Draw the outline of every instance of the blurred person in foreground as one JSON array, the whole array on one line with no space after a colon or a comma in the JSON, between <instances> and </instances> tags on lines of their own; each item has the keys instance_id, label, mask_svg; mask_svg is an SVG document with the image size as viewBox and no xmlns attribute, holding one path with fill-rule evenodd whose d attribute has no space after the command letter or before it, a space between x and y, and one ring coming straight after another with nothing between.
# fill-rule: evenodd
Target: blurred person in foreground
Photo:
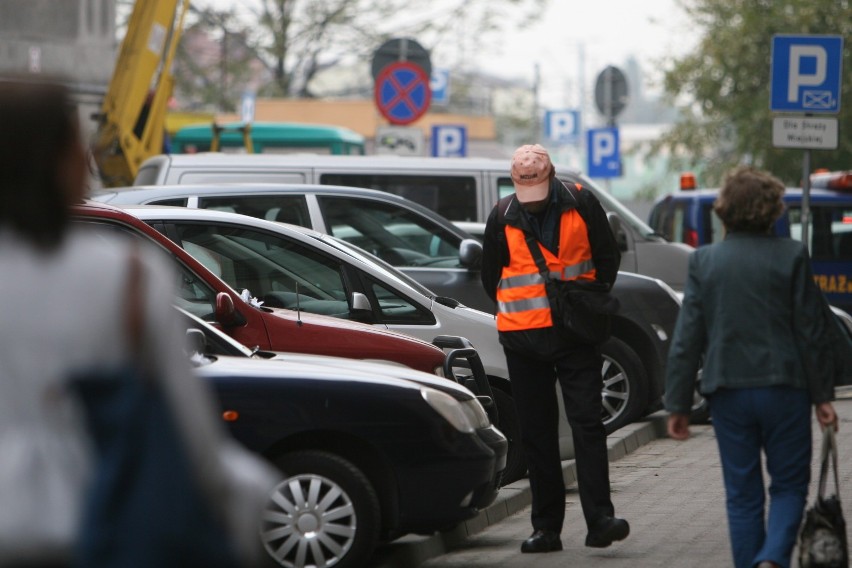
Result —
<instances>
[{"instance_id":1,"label":"blurred person in foreground","mask_svg":"<svg viewBox=\"0 0 852 568\"><path fill-rule=\"evenodd\" d=\"M730 171L713 207L726 229L724 241L696 249L691 255L684 297L668 358L664 406L669 411L668 432L673 439L684 440L689 437L689 415L699 367L703 367L700 391L708 399L721 462L726 493L729 534L736 568L788 568L806 502L811 470L811 406L821 427L837 427L837 417L833 408L834 338L828 305L814 281L808 251L802 242L772 235L772 227L783 211L784 183L769 174L748 166ZM766 455L766 468L770 477L768 517L765 512L765 493L760 452Z\"/></svg>"},{"instance_id":2,"label":"blurred person in foreground","mask_svg":"<svg viewBox=\"0 0 852 568\"><path fill-rule=\"evenodd\" d=\"M173 304L175 278L163 254L141 242L136 245L116 232L103 233L71 223L72 206L81 202L87 189L88 161L77 115L66 88L55 82L39 79L4 79L0 80L0 328L0 498L0 566L68 566L72 561L87 484L94 470L94 456L83 407L66 382L72 374L113 369L130 359L132 347L125 332L129 258L135 253L140 259L143 321L140 330L139 352L171 407L192 467L208 500L231 534L252 529L230 526L231 475L222 457L235 448L217 419L212 395L192 373ZM260 540L254 532L257 551L249 541L236 539L240 559L260 558Z\"/></svg>"},{"instance_id":3,"label":"blurred person in foreground","mask_svg":"<svg viewBox=\"0 0 852 568\"><path fill-rule=\"evenodd\" d=\"M606 434L602 421L601 374L603 362L599 345L567 339L556 328L545 285L526 238L532 236L552 274L559 273L564 279L609 291L616 278L621 257L605 213L593 193L578 186L570 189L555 177L555 169L545 148L538 144L520 146L513 155L511 173L516 192L500 201L490 214L485 228L481 280L486 291L497 304L497 330L505 353L527 462L532 494L532 535L521 544L522 553L543 553L562 550L560 535L565 517L565 487L559 451L557 384L563 398L567 420L571 426L576 458L578 491L587 528L586 546L602 548L629 536L628 522L615 516L611 499Z\"/></svg>"}]
</instances>

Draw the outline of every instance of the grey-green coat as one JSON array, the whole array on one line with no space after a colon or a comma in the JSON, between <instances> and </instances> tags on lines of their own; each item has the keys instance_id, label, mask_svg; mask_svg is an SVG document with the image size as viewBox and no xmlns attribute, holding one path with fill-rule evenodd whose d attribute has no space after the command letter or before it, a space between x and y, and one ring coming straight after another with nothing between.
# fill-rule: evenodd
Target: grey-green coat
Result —
<instances>
[{"instance_id":1,"label":"grey-green coat","mask_svg":"<svg viewBox=\"0 0 852 568\"><path fill-rule=\"evenodd\" d=\"M821 292L814 282L807 250L799 241L770 235L731 233L722 242L699 248L691 254L683 304L676 326L667 364L665 405L669 412L690 413L697 371L703 368L700 392L706 396L721 388L736 388L784 385L808 389L813 404L833 399L833 379L836 372L834 352L837 340L830 310Z\"/></svg>"}]
</instances>

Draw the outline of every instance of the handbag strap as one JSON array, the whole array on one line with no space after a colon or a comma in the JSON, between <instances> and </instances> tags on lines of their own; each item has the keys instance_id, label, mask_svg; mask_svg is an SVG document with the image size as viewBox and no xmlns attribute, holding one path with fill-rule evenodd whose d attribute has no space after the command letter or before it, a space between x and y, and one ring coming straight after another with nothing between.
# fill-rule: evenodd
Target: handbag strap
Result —
<instances>
[{"instance_id":1,"label":"handbag strap","mask_svg":"<svg viewBox=\"0 0 852 568\"><path fill-rule=\"evenodd\" d=\"M141 357L141 349L144 326L144 308L142 299L143 291L143 270L138 250L138 245L133 241L128 261L124 318L124 329L131 355L135 358Z\"/></svg>"},{"instance_id":2,"label":"handbag strap","mask_svg":"<svg viewBox=\"0 0 852 568\"><path fill-rule=\"evenodd\" d=\"M524 237L533 258L544 280L545 290L552 308L557 305L556 299L558 295L558 291L556 290L554 281L550 276L550 271L545 260L537 241L530 233L524 231Z\"/></svg>"},{"instance_id":3,"label":"handbag strap","mask_svg":"<svg viewBox=\"0 0 852 568\"><path fill-rule=\"evenodd\" d=\"M550 281L549 270L540 248L534 237L529 232L524 231L525 240L529 248L535 262L546 283Z\"/></svg>"},{"instance_id":4,"label":"handbag strap","mask_svg":"<svg viewBox=\"0 0 852 568\"><path fill-rule=\"evenodd\" d=\"M833 426L829 425L823 431L823 440L821 452L821 463L819 484L818 497L823 498L825 491L826 481L830 460L833 466L833 474L835 485L835 493L839 502L840 498L838 471L838 463L836 439Z\"/></svg>"}]
</instances>

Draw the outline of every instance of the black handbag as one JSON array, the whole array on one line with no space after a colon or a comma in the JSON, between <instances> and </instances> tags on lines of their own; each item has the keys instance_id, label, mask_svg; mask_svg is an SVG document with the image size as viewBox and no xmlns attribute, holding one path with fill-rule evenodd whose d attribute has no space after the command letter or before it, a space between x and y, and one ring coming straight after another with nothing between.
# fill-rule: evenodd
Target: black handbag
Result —
<instances>
[{"instance_id":1,"label":"black handbag","mask_svg":"<svg viewBox=\"0 0 852 568\"><path fill-rule=\"evenodd\" d=\"M620 306L618 299L609 294L607 290L600 289L601 283L579 283L575 281L564 281L551 279L549 269L537 242L530 234L525 233L525 240L544 280L553 318L554 326L567 341L591 344L601 344L611 336L612 315L616 313Z\"/></svg>"},{"instance_id":2,"label":"black handbag","mask_svg":"<svg viewBox=\"0 0 852 568\"><path fill-rule=\"evenodd\" d=\"M214 568L234 568L238 565L236 551L223 522L213 509L199 484L170 404L156 378L147 374L140 353L143 314L140 293L141 262L134 252L131 258L125 327L135 357L125 365L112 371L94 372L72 377L71 382L82 402L96 455L92 482L84 501L83 517L73 563L74 568L181 568L195 566Z\"/></svg>"},{"instance_id":3,"label":"black handbag","mask_svg":"<svg viewBox=\"0 0 852 568\"><path fill-rule=\"evenodd\" d=\"M806 512L804 522L799 533L798 546L799 564L801 568L848 568L848 549L845 519L843 515L840 498L838 475L837 448L833 425L824 428L821 456L821 466L818 493L814 503ZM833 467L835 495L825 497L825 488L830 460Z\"/></svg>"}]
</instances>

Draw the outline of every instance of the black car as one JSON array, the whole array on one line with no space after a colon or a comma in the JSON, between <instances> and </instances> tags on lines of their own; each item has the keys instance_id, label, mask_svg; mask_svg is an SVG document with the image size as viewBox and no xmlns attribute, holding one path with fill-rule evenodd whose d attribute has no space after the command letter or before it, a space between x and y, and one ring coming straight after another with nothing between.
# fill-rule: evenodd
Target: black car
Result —
<instances>
[{"instance_id":1,"label":"black car","mask_svg":"<svg viewBox=\"0 0 852 568\"><path fill-rule=\"evenodd\" d=\"M191 355L199 375L211 383L221 405L222 415L235 438L279 467L285 476L270 498L260 535L272 559L285 566L335 565L342 567L363 565L379 540L390 540L408 533L425 534L453 527L495 500L509 442L492 424L482 405L468 389L448 380L396 366L338 358L250 351L187 312L181 312L192 337L204 334Z\"/></svg>"}]
</instances>

